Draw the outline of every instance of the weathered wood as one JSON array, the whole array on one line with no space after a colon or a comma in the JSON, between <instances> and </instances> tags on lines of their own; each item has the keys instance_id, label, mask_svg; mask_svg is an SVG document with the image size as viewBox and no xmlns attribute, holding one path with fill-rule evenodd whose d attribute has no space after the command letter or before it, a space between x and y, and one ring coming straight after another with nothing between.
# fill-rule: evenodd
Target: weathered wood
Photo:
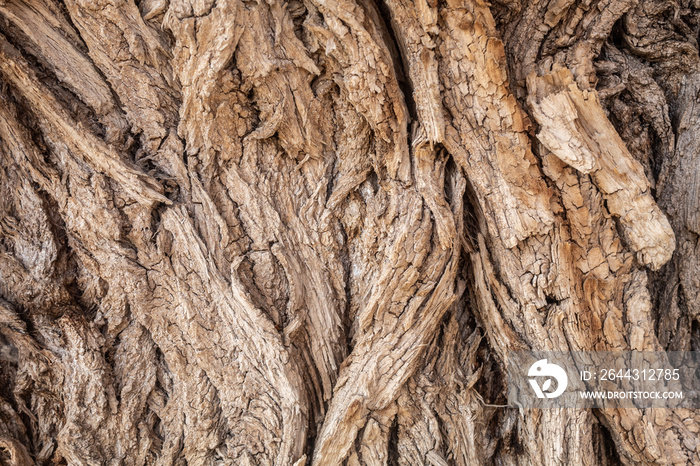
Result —
<instances>
[{"instance_id":1,"label":"weathered wood","mask_svg":"<svg viewBox=\"0 0 700 466\"><path fill-rule=\"evenodd\" d=\"M699 57L700 8L696 2L537 0L532 2L465 0L302 0L255 2L240 0L0 0L0 461L12 464L458 465L481 464L699 464L700 416L689 409L519 410L505 404L507 352L514 350L689 350L699 348L700 203Z\"/></svg>"}]
</instances>

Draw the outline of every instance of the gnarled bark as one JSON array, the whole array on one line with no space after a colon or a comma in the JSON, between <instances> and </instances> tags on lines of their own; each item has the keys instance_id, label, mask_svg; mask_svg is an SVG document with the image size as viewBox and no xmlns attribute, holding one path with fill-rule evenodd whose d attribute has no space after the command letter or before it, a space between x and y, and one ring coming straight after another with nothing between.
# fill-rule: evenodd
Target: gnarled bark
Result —
<instances>
[{"instance_id":1,"label":"gnarled bark","mask_svg":"<svg viewBox=\"0 0 700 466\"><path fill-rule=\"evenodd\" d=\"M700 417L689 409L520 410L505 406L507 351L698 350L699 195L698 2L536 0L531 2L466 0L302 0L255 2L240 0L0 0L0 460L17 464L233 464L240 465L697 464L700 460Z\"/></svg>"}]
</instances>

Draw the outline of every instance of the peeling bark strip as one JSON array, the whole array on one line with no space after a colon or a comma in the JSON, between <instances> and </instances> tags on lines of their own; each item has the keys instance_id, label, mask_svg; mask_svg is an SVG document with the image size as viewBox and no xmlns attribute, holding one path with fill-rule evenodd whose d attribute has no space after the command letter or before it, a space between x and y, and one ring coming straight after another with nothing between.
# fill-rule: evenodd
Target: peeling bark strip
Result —
<instances>
[{"instance_id":1,"label":"peeling bark strip","mask_svg":"<svg viewBox=\"0 0 700 466\"><path fill-rule=\"evenodd\" d=\"M696 350L700 348L699 317L698 113L700 8L689 0L661 3L650 0L487 2L479 0L302 0L255 2L240 0L0 0L0 463L31 464L431 465L512 464L700 464L700 416L693 410L616 409L527 411L504 407L506 355L510 350Z\"/></svg>"},{"instance_id":2,"label":"peeling bark strip","mask_svg":"<svg viewBox=\"0 0 700 466\"><path fill-rule=\"evenodd\" d=\"M538 137L544 146L563 161L583 173L590 173L592 179L605 198L610 213L619 217L624 234L632 250L638 253L639 261L657 270L672 257L675 246L675 238L669 222L656 204L650 192L650 186L640 163L632 158L612 125L607 119L594 92L582 92L573 81L572 73L564 68L558 68L550 75L539 78L532 75L528 83L533 114L540 126Z\"/></svg>"}]
</instances>

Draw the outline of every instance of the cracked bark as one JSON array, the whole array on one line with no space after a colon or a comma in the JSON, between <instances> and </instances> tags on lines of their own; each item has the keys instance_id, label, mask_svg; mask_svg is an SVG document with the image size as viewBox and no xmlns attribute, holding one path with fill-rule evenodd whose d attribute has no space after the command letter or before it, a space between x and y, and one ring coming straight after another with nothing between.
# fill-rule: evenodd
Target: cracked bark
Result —
<instances>
[{"instance_id":1,"label":"cracked bark","mask_svg":"<svg viewBox=\"0 0 700 466\"><path fill-rule=\"evenodd\" d=\"M0 0L0 462L15 464L457 465L480 464L698 464L700 419L695 410L624 409L531 411L525 417L505 403L504 357L509 350L697 350L699 346L700 135L699 5L695 1L571 0L506 1L306 0L255 2L237 0Z\"/></svg>"}]
</instances>

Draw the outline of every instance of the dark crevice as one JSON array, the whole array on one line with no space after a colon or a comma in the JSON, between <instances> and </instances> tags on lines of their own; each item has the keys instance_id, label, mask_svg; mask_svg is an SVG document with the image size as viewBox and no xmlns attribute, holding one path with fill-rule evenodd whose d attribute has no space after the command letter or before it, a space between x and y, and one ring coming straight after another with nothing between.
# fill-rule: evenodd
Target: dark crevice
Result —
<instances>
[{"instance_id":1,"label":"dark crevice","mask_svg":"<svg viewBox=\"0 0 700 466\"><path fill-rule=\"evenodd\" d=\"M64 0L60 0L59 3L63 11L63 15L66 21L69 22L75 33L80 39L78 43L74 43L83 53L86 58L91 62L95 71L101 78L103 82L107 87L121 116L124 116L124 107L122 104L118 94L110 81L109 81L101 68L95 64L92 58L89 54L88 48L81 36L80 29L76 27L72 17L65 4ZM165 31L166 35L170 36L169 31L164 28L161 30ZM119 141L124 144L128 141ZM177 128L177 123L173 126ZM129 130L127 128L127 135Z\"/></svg>"},{"instance_id":2,"label":"dark crevice","mask_svg":"<svg viewBox=\"0 0 700 466\"><path fill-rule=\"evenodd\" d=\"M122 380L117 378L115 375L116 359L116 353L120 343L120 337L118 334L114 339L103 348L103 355L105 363L108 369L109 377L114 380L114 392L117 402L121 403Z\"/></svg>"},{"instance_id":3,"label":"dark crevice","mask_svg":"<svg viewBox=\"0 0 700 466\"><path fill-rule=\"evenodd\" d=\"M57 254L56 259L53 264L52 278L59 280L68 271L71 249L66 226L63 218L60 213L60 208L58 202L48 193L42 190L38 186L34 186L36 194L41 200L43 205L43 209L49 221L49 227L54 240L57 244Z\"/></svg>"},{"instance_id":4,"label":"dark crevice","mask_svg":"<svg viewBox=\"0 0 700 466\"><path fill-rule=\"evenodd\" d=\"M388 451L387 466L399 466L399 459L400 457L398 449L399 437L398 415L394 417L390 430L388 446Z\"/></svg>"},{"instance_id":5,"label":"dark crevice","mask_svg":"<svg viewBox=\"0 0 700 466\"><path fill-rule=\"evenodd\" d=\"M151 230L155 236L156 234L165 232L166 230L161 231L162 215L171 207L164 204L157 204L151 211ZM172 246L173 240L172 234L168 233L171 236L169 241L166 240L164 246ZM169 247L167 251L163 251L169 254Z\"/></svg>"},{"instance_id":6,"label":"dark crevice","mask_svg":"<svg viewBox=\"0 0 700 466\"><path fill-rule=\"evenodd\" d=\"M338 162L338 158L334 156L332 164L327 168L325 179L327 180L326 193L324 201L324 204L327 204L330 199L332 195L335 184L335 181L337 174L336 166Z\"/></svg>"},{"instance_id":7,"label":"dark crevice","mask_svg":"<svg viewBox=\"0 0 700 466\"><path fill-rule=\"evenodd\" d=\"M2 79L0 79L0 97L5 107L16 120L19 125L25 130L25 134L34 146L36 150L42 157L41 162L45 163L48 167L58 172L62 172L60 163L49 149L40 126L37 116L32 112L31 107L22 94ZM23 154L30 160L30 154ZM81 166L86 167L83 163Z\"/></svg>"},{"instance_id":8,"label":"dark crevice","mask_svg":"<svg viewBox=\"0 0 700 466\"><path fill-rule=\"evenodd\" d=\"M99 120L98 115L76 94L65 86L42 59L34 55L31 46L26 46L32 42L24 32L5 19L2 25L2 33L7 42L19 52L39 81L51 91L54 97L68 113L87 129L103 140L106 135L106 129Z\"/></svg>"},{"instance_id":9,"label":"dark crevice","mask_svg":"<svg viewBox=\"0 0 700 466\"><path fill-rule=\"evenodd\" d=\"M68 22L72 29L75 34L80 40L76 41L71 41L81 52L87 56L88 52L88 48L82 39L79 30L76 26L65 3L65 0L57 0L54 4L57 6L64 19Z\"/></svg>"},{"instance_id":10,"label":"dark crevice","mask_svg":"<svg viewBox=\"0 0 700 466\"><path fill-rule=\"evenodd\" d=\"M363 460L361 449L362 445L362 441L361 440L363 435L364 429L363 427L358 433L355 438L354 447L355 445L355 450L359 464L366 464Z\"/></svg>"},{"instance_id":11,"label":"dark crevice","mask_svg":"<svg viewBox=\"0 0 700 466\"><path fill-rule=\"evenodd\" d=\"M519 433L520 421L517 409L500 409L495 411L495 415L491 419L485 429L484 438L493 439L486 446L483 457L490 459L484 464L528 464L527 458L522 458L525 453L525 449L519 438Z\"/></svg>"},{"instance_id":12,"label":"dark crevice","mask_svg":"<svg viewBox=\"0 0 700 466\"><path fill-rule=\"evenodd\" d=\"M341 227L340 229L343 236L343 242L341 252L341 260L343 268L345 289L345 307L343 310L342 318L344 327L345 327L347 354L351 354L353 349L353 323L350 315L351 311L352 297L352 288L351 284L352 278L351 270L352 266L352 261L350 257L349 242L345 228Z\"/></svg>"},{"instance_id":13,"label":"dark crevice","mask_svg":"<svg viewBox=\"0 0 700 466\"><path fill-rule=\"evenodd\" d=\"M603 466L617 466L622 464L615 443L609 430L602 422L598 422L596 426L594 426L594 431L597 430L598 435L593 435L594 447L597 447L598 451L598 457L604 460Z\"/></svg>"},{"instance_id":14,"label":"dark crevice","mask_svg":"<svg viewBox=\"0 0 700 466\"><path fill-rule=\"evenodd\" d=\"M97 313L98 307L97 303L91 302L87 302L84 295L84 291L77 279L77 273L70 281L64 284L65 289L71 297L72 304L78 308L80 312L79 313L88 321L93 321ZM64 313L71 314L70 305L64 309ZM77 264L73 267L77 270L79 266Z\"/></svg>"},{"instance_id":15,"label":"dark crevice","mask_svg":"<svg viewBox=\"0 0 700 466\"><path fill-rule=\"evenodd\" d=\"M371 170L368 175L366 180L369 182L372 187L373 190L375 195L376 195L380 188L379 183L379 177L377 173L373 170Z\"/></svg>"},{"instance_id":16,"label":"dark crevice","mask_svg":"<svg viewBox=\"0 0 700 466\"><path fill-rule=\"evenodd\" d=\"M691 323L690 349L692 351L700 351L700 323L695 318Z\"/></svg>"},{"instance_id":17,"label":"dark crevice","mask_svg":"<svg viewBox=\"0 0 700 466\"><path fill-rule=\"evenodd\" d=\"M559 305L563 300L549 294L545 295L546 300L546 304L549 306L555 305Z\"/></svg>"},{"instance_id":18,"label":"dark crevice","mask_svg":"<svg viewBox=\"0 0 700 466\"><path fill-rule=\"evenodd\" d=\"M464 175L466 186L464 196L464 234L466 238L466 244L471 250L464 251L467 253L478 250L478 236L479 232L486 231L483 213L474 187L468 177Z\"/></svg>"},{"instance_id":19,"label":"dark crevice","mask_svg":"<svg viewBox=\"0 0 700 466\"><path fill-rule=\"evenodd\" d=\"M412 121L419 121L417 114L416 105L413 94L411 83L407 73L408 65L399 45L397 40L397 36L394 30L392 22L390 9L384 0L375 0L375 5L383 21L382 30L385 41L391 55L392 61L399 86L404 96L404 99L410 116L409 127Z\"/></svg>"}]
</instances>

